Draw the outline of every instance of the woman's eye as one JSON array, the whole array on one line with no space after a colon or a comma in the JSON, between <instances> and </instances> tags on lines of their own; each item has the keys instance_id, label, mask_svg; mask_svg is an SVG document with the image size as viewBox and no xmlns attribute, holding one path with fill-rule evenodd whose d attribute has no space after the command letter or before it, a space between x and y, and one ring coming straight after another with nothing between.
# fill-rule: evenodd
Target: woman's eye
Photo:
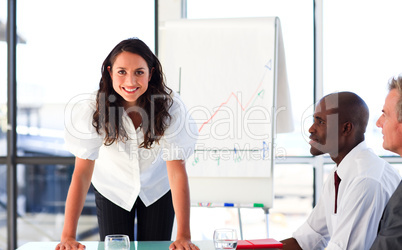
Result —
<instances>
[{"instance_id":1,"label":"woman's eye","mask_svg":"<svg viewBox=\"0 0 402 250\"><path fill-rule=\"evenodd\" d=\"M143 75L145 73L142 71L137 71L136 74L139 75Z\"/></svg>"},{"instance_id":2,"label":"woman's eye","mask_svg":"<svg viewBox=\"0 0 402 250\"><path fill-rule=\"evenodd\" d=\"M120 70L119 72L118 70L118 74L123 75L125 74L125 71L124 70Z\"/></svg>"}]
</instances>

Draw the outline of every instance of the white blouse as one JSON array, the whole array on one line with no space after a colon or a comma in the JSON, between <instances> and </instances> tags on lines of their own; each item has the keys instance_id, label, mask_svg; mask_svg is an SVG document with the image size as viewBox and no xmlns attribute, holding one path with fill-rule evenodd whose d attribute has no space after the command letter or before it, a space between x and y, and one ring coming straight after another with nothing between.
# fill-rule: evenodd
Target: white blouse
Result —
<instances>
[{"instance_id":1,"label":"white blouse","mask_svg":"<svg viewBox=\"0 0 402 250\"><path fill-rule=\"evenodd\" d=\"M68 150L77 157L84 159L96 160L92 181L95 188L104 196L114 203L128 211L132 210L138 195L147 207L160 198L170 190L166 166L166 161L179 160L185 160L193 153L198 134L197 126L187 110L179 95L173 92L173 104L169 110L171 117L169 125L159 143L154 143L151 149L138 148L144 138L142 126L136 129L126 112L123 113L122 124L129 138L126 142L118 141L109 146L104 146L104 135L99 135L92 125L92 116L96 109L96 93L77 96L67 104L65 112L65 142ZM146 126L145 118L142 123Z\"/></svg>"}]
</instances>

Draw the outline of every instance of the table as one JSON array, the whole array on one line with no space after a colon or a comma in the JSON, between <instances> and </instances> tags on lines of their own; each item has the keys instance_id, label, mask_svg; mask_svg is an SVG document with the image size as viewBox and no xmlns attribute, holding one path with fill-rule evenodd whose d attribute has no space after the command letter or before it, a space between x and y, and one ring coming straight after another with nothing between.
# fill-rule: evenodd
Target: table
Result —
<instances>
[{"instance_id":1,"label":"table","mask_svg":"<svg viewBox=\"0 0 402 250\"><path fill-rule=\"evenodd\" d=\"M138 242L131 242L130 250L168 250L170 245L173 241L142 241ZM52 242L30 242L23 245L16 250L54 250L56 246L59 242L54 241ZM86 246L86 250L104 250L104 243L96 241L79 241ZM193 241L193 243L197 245L201 250L214 250L214 244L212 240L206 241ZM281 250L276 248L270 248L266 250ZM263 249L257 249L260 250L265 250Z\"/></svg>"},{"instance_id":2,"label":"table","mask_svg":"<svg viewBox=\"0 0 402 250\"><path fill-rule=\"evenodd\" d=\"M144 241L140 242L131 242L130 250L168 250L170 245L173 241ZM30 242L23 245L16 250L54 250L56 246L59 242ZM87 250L104 250L104 243L95 241L81 241L80 243L85 245ZM201 250L214 250L214 246L213 241L193 241L193 243L197 245Z\"/></svg>"}]
</instances>

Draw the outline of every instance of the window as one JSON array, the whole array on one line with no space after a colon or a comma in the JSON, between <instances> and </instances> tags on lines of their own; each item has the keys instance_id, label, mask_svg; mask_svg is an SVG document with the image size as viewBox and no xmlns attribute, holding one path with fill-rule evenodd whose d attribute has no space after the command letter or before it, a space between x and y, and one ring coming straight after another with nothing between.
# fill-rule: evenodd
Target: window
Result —
<instances>
[{"instance_id":1,"label":"window","mask_svg":"<svg viewBox=\"0 0 402 250\"><path fill-rule=\"evenodd\" d=\"M7 57L6 28L7 12L6 14L7 4L6 0L0 0L0 54L2 55L0 58L0 157L6 155L6 150L7 148L6 144L7 128L7 97Z\"/></svg>"},{"instance_id":2,"label":"window","mask_svg":"<svg viewBox=\"0 0 402 250\"><path fill-rule=\"evenodd\" d=\"M382 137L381 130L375 124L380 115L388 91L387 84L389 78L402 72L402 63L400 59L402 55L402 48L400 44L402 37L400 30L401 22L398 10L402 9L402 2L397 0L388 0L379 2L359 0L353 1L340 0L342 1L325 1L323 5L323 25L324 43L323 55L324 95L338 91L350 91L354 92L364 99L370 110L370 119L366 134L367 143L378 155L395 155L382 148Z\"/></svg>"},{"instance_id":3,"label":"window","mask_svg":"<svg viewBox=\"0 0 402 250\"><path fill-rule=\"evenodd\" d=\"M17 218L18 241L19 246L28 242L37 241L59 241L63 229L65 202L72 175L74 169L74 165L54 165L36 164L34 165L18 165L17 171L18 187L17 210L18 220ZM77 238L80 240L88 240L98 241L99 237L97 220L96 215L95 198L92 187L88 193L82 214L79 220L77 231Z\"/></svg>"},{"instance_id":4,"label":"window","mask_svg":"<svg viewBox=\"0 0 402 250\"><path fill-rule=\"evenodd\" d=\"M7 235L7 205L7 176L6 172L7 170L7 166L5 165L1 165L0 163L0 235L5 236ZM0 237L0 249L6 249L7 245L7 243L6 239L2 237L1 239Z\"/></svg>"}]
</instances>

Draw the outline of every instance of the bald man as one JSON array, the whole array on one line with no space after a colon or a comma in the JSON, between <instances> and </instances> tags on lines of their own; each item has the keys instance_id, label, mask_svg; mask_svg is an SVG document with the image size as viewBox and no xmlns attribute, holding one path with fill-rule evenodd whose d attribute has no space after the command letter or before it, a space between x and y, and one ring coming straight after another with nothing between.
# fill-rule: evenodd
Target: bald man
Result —
<instances>
[{"instance_id":1,"label":"bald man","mask_svg":"<svg viewBox=\"0 0 402 250\"><path fill-rule=\"evenodd\" d=\"M341 92L328 95L321 99L315 108L313 125L309 128L310 138L311 154L315 156L327 153L336 164L325 182L322 192L316 205L306 222L294 233L293 237L282 241L284 245L283 249L306 249L310 250L319 249L357 249L362 250L370 248L377 234L378 225L385 206L400 181L400 177L396 170L385 161L379 158L372 150L368 148L364 140L369 116L369 111L365 102L356 94L349 92ZM338 186L338 191L334 185Z\"/></svg>"}]
</instances>

